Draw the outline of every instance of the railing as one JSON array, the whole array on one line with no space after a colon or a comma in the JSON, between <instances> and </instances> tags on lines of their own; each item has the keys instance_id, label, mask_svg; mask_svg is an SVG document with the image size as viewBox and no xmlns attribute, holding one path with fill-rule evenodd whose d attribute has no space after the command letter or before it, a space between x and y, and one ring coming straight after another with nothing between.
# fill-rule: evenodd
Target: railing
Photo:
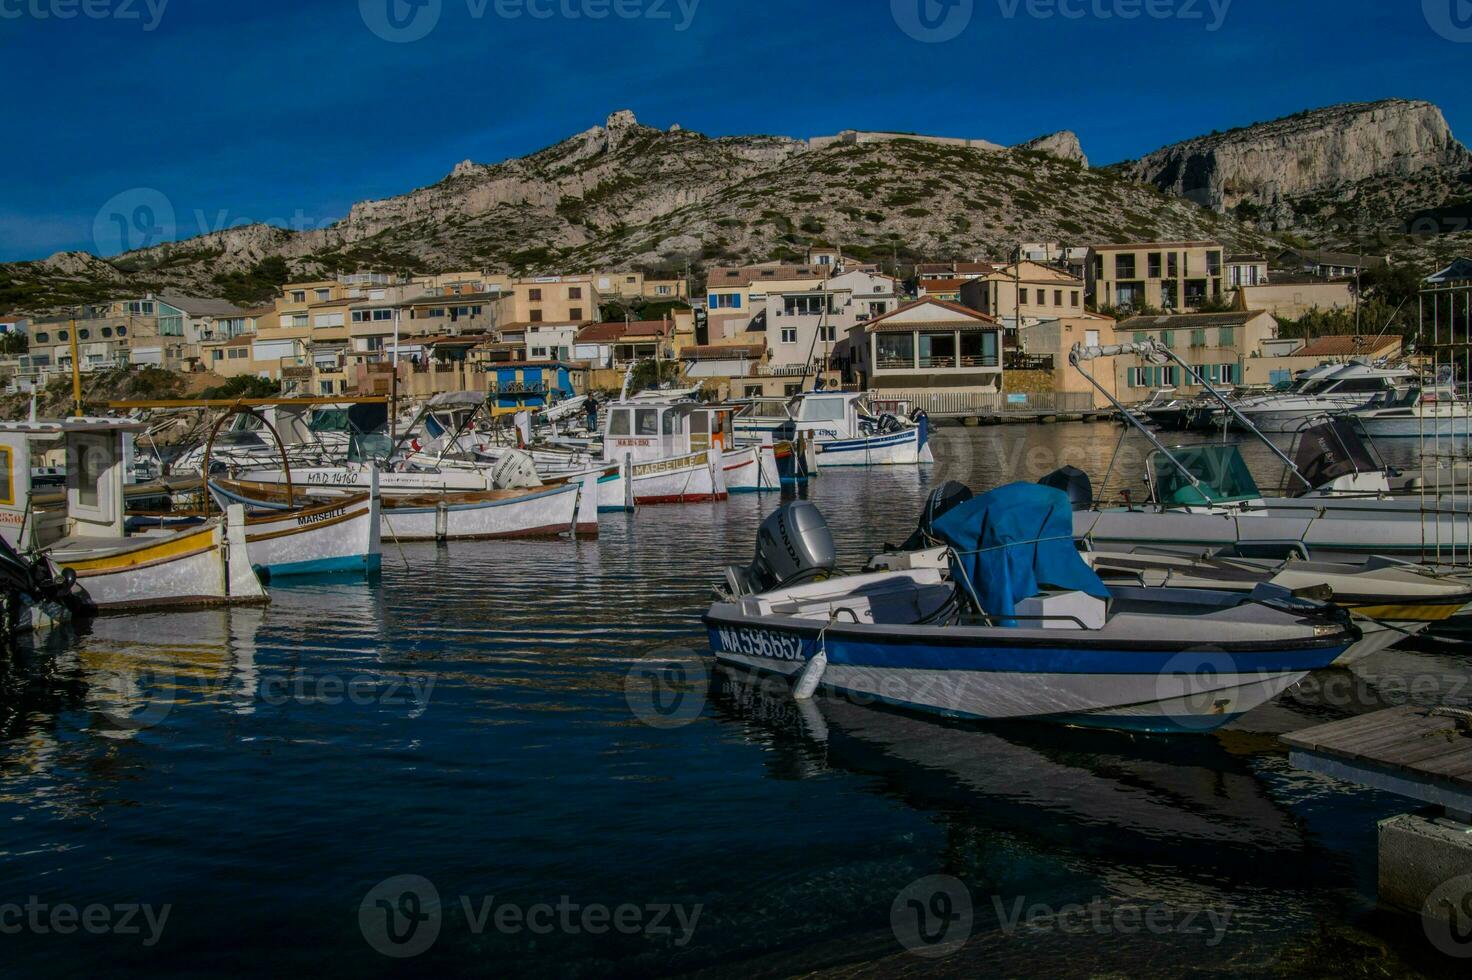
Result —
<instances>
[{"instance_id":1,"label":"railing","mask_svg":"<svg viewBox=\"0 0 1472 980\"><path fill-rule=\"evenodd\" d=\"M1083 392L1010 393L1004 392L953 392L925 391L909 392L886 390L870 392L871 401L908 401L915 408L935 417L958 416L1003 416L1007 415L1030 416L1089 412L1095 409L1091 393Z\"/></svg>"},{"instance_id":2,"label":"railing","mask_svg":"<svg viewBox=\"0 0 1472 980\"><path fill-rule=\"evenodd\" d=\"M880 370L912 370L963 369L997 369L999 362L996 354L986 355L938 356L910 358L879 357L876 362L876 368Z\"/></svg>"},{"instance_id":3,"label":"railing","mask_svg":"<svg viewBox=\"0 0 1472 980\"><path fill-rule=\"evenodd\" d=\"M1016 349L1006 351L1005 358L1005 366L1007 370L1016 370L1053 371L1055 362L1053 355L1032 355Z\"/></svg>"}]
</instances>

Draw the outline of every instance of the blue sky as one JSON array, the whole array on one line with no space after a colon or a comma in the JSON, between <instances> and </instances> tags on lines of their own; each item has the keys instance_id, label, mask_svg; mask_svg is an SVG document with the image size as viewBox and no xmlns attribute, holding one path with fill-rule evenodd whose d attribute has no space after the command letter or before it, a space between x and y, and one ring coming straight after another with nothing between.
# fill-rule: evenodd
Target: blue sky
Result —
<instances>
[{"instance_id":1,"label":"blue sky","mask_svg":"<svg viewBox=\"0 0 1472 980\"><path fill-rule=\"evenodd\" d=\"M10 86L0 110L7 145L0 159L0 260L38 258L64 248L108 253L172 231L173 238L253 220L317 228L345 215L352 203L434 183L461 159L492 162L536 150L629 107L647 124L721 135L766 132L805 137L849 128L902 130L1015 142L1062 128L1076 130L1093 162L1108 163L1187 137L1337 102L1403 97L1435 101L1464 142L1472 138L1472 0L288 0L0 0L0 55Z\"/></svg>"}]
</instances>

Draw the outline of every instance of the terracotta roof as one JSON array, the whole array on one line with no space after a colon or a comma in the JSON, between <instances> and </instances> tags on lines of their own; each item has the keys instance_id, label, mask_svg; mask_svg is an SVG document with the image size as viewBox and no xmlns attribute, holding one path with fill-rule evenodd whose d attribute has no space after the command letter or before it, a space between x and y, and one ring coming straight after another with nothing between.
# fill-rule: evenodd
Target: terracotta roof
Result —
<instances>
[{"instance_id":1,"label":"terracotta roof","mask_svg":"<svg viewBox=\"0 0 1472 980\"><path fill-rule=\"evenodd\" d=\"M766 344L761 343L734 345L705 345L684 347L678 356L683 360L730 360L739 359L754 360L759 359L765 354Z\"/></svg>"},{"instance_id":2,"label":"terracotta roof","mask_svg":"<svg viewBox=\"0 0 1472 980\"><path fill-rule=\"evenodd\" d=\"M919 284L919 288L929 292L949 292L958 290L972 280L964 279L940 279L938 280L922 280Z\"/></svg>"},{"instance_id":3,"label":"terracotta roof","mask_svg":"<svg viewBox=\"0 0 1472 980\"><path fill-rule=\"evenodd\" d=\"M620 321L591 324L581 329L576 338L576 343L605 343L627 338L638 338L650 340L666 337L673 325L669 321L657 320L655 321L635 321L627 323Z\"/></svg>"},{"instance_id":4,"label":"terracotta roof","mask_svg":"<svg viewBox=\"0 0 1472 980\"><path fill-rule=\"evenodd\" d=\"M1202 313L1131 317L1118 323L1116 328L1121 331L1159 329L1188 329L1215 326L1236 326L1241 325L1263 314L1263 310L1248 310L1217 313Z\"/></svg>"},{"instance_id":5,"label":"terracotta roof","mask_svg":"<svg viewBox=\"0 0 1472 980\"><path fill-rule=\"evenodd\" d=\"M1293 356L1329 356L1374 355L1399 345L1402 341L1398 336L1378 339L1364 336L1346 335L1328 335L1311 340L1303 347L1293 352Z\"/></svg>"},{"instance_id":6,"label":"terracotta roof","mask_svg":"<svg viewBox=\"0 0 1472 980\"><path fill-rule=\"evenodd\" d=\"M991 316L958 304L929 297L925 297L900 307L889 313L861 324L866 332L874 331L885 332L901 332L929 324L922 321L888 322L901 313L923 305L928 305L961 314L974 321L976 327L991 329L999 328L1000 324Z\"/></svg>"},{"instance_id":7,"label":"terracotta roof","mask_svg":"<svg viewBox=\"0 0 1472 980\"><path fill-rule=\"evenodd\" d=\"M1221 248L1220 244L1212 241L1168 241L1104 244L1097 244L1089 246L1093 251L1115 251L1163 248L1181 248L1186 247Z\"/></svg>"},{"instance_id":8,"label":"terracotta roof","mask_svg":"<svg viewBox=\"0 0 1472 980\"><path fill-rule=\"evenodd\" d=\"M707 277L707 289L749 285L756 282L775 281L788 281L802 279L826 279L831 271L829 267L776 265L775 266L731 267L713 267Z\"/></svg>"}]
</instances>

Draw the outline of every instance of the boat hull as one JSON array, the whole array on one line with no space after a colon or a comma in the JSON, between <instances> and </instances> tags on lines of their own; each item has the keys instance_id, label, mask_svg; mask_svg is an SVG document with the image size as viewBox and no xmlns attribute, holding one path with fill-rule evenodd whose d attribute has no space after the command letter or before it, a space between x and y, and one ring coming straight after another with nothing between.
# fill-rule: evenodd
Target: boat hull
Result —
<instances>
[{"instance_id":1,"label":"boat hull","mask_svg":"<svg viewBox=\"0 0 1472 980\"><path fill-rule=\"evenodd\" d=\"M356 495L322 505L281 513L269 513L247 519L246 536L249 559L254 567L272 580L285 577L333 574L371 574L381 567L380 503L369 495Z\"/></svg>"},{"instance_id":2,"label":"boat hull","mask_svg":"<svg viewBox=\"0 0 1472 980\"><path fill-rule=\"evenodd\" d=\"M781 479L778 467L776 449L770 445L750 445L724 454L722 458L723 477L728 493L748 493L780 490Z\"/></svg>"},{"instance_id":3,"label":"boat hull","mask_svg":"<svg viewBox=\"0 0 1472 980\"><path fill-rule=\"evenodd\" d=\"M721 457L705 451L677 457L642 461L632 461L620 467L618 476L600 480L600 510L627 510L631 506L707 502L726 499L727 489L717 470ZM632 492L628 481L632 481Z\"/></svg>"},{"instance_id":4,"label":"boat hull","mask_svg":"<svg viewBox=\"0 0 1472 980\"><path fill-rule=\"evenodd\" d=\"M867 437L837 440L816 437L817 463L820 468L887 465L903 465L933 462L926 426L922 425L896 432Z\"/></svg>"},{"instance_id":5,"label":"boat hull","mask_svg":"<svg viewBox=\"0 0 1472 980\"><path fill-rule=\"evenodd\" d=\"M442 495L439 499L411 498L386 501L382 511L382 535L393 541L486 540L520 538L544 538L575 533L581 482L570 482L559 486L524 492L501 491L486 494Z\"/></svg>"},{"instance_id":6,"label":"boat hull","mask_svg":"<svg viewBox=\"0 0 1472 980\"><path fill-rule=\"evenodd\" d=\"M706 618L711 648L718 661L731 666L795 677L807 669L821 647L827 662L820 679L823 687L849 696L952 717L974 719L1038 719L1070 724L1155 732L1202 732L1212 730L1273 698L1314 669L1328 665L1346 649L1348 641L1259 650L1235 649L1229 654L1177 646L1149 649L1149 644L1049 645L1028 642L979 644L911 639L880 643L848 636L832 627L791 628L768 620L759 625L711 614Z\"/></svg>"},{"instance_id":7,"label":"boat hull","mask_svg":"<svg viewBox=\"0 0 1472 980\"><path fill-rule=\"evenodd\" d=\"M242 532L238 538L217 520L191 530L128 539L116 547L54 549L46 553L56 566L74 571L77 587L88 603L100 611L157 608L263 601L267 599L258 579L246 560L233 566L229 555L233 544L239 544L239 554L247 554ZM245 521L240 515L241 533Z\"/></svg>"}]
</instances>

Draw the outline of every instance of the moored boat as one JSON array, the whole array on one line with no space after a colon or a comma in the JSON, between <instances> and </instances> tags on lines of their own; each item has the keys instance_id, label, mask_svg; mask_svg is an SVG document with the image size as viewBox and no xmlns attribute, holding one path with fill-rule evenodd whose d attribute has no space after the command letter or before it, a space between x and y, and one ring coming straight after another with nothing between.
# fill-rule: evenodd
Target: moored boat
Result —
<instances>
[{"instance_id":1,"label":"moored boat","mask_svg":"<svg viewBox=\"0 0 1472 980\"><path fill-rule=\"evenodd\" d=\"M1068 498L1048 488L1016 483L963 503L934 523L951 550L948 568L911 568L829 578L836 562L826 523L809 502L786 504L763 525L753 566L728 572L726 593L704 616L712 650L722 664L791 676L799 699L819 687L929 712L976 719L1029 718L1061 723L1167 732L1211 730L1272 698L1312 670L1332 664L1360 635L1342 612L1292 597L1255 598L1202 590L1106 587L1071 546Z\"/></svg>"}]
</instances>

